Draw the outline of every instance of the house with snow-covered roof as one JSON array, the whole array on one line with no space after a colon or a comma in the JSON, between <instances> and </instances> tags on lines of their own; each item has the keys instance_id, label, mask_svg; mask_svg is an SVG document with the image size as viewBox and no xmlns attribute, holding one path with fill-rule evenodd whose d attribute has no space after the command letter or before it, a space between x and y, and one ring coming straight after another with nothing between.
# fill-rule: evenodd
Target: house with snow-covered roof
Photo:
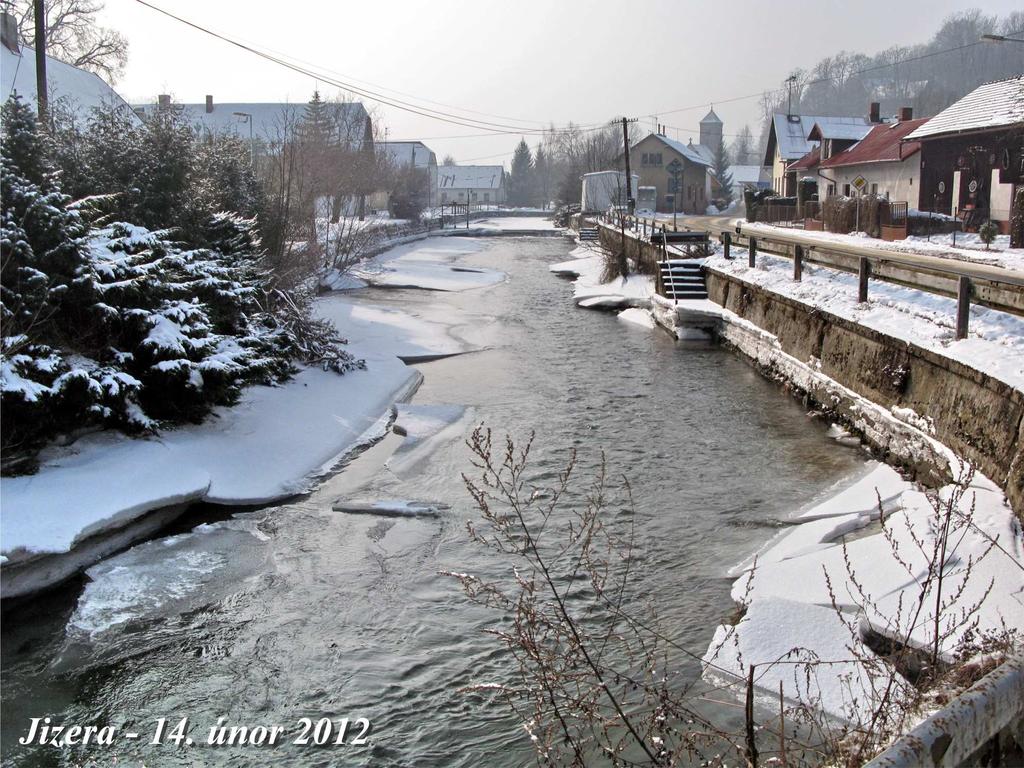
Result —
<instances>
[{"instance_id":1,"label":"house with snow-covered roof","mask_svg":"<svg viewBox=\"0 0 1024 768\"><path fill-rule=\"evenodd\" d=\"M420 141L375 142L374 147L376 156L383 159L392 167L396 169L404 169L415 168L425 172L428 177L428 196L427 207L433 207L438 183L437 172L438 168L436 154Z\"/></svg>"},{"instance_id":2,"label":"house with snow-covered roof","mask_svg":"<svg viewBox=\"0 0 1024 768\"><path fill-rule=\"evenodd\" d=\"M704 214L713 196L714 182L710 172L714 162L714 158L723 136L723 123L712 108L700 122L699 141L682 142L659 132L650 134L630 147L631 170L639 174L639 186L656 189L656 210L660 212L679 212Z\"/></svg>"},{"instance_id":3,"label":"house with snow-covered roof","mask_svg":"<svg viewBox=\"0 0 1024 768\"><path fill-rule=\"evenodd\" d=\"M1015 190L1024 183L1024 74L1014 77L981 85L907 135L904 141L920 143L921 174L918 203L919 209L957 216L964 222L965 229L972 230L991 219L1004 233L1008 231Z\"/></svg>"},{"instance_id":4,"label":"house with snow-covered roof","mask_svg":"<svg viewBox=\"0 0 1024 768\"><path fill-rule=\"evenodd\" d=\"M874 125L862 139L844 150L821 161L818 173L824 183L824 192L821 196L856 194L855 180L859 178L867 180L863 192L877 195L891 200L908 202L911 208L917 206L921 167L920 156L920 142L906 140L907 136L926 123L928 119L912 119L911 109L905 108L896 121Z\"/></svg>"},{"instance_id":5,"label":"house with snow-covered roof","mask_svg":"<svg viewBox=\"0 0 1024 768\"><path fill-rule=\"evenodd\" d=\"M862 117L813 116L789 114L776 114L771 121L763 164L771 168L771 187L781 196L792 196L796 194L796 181L806 173L801 173L805 168L790 168L790 164L801 160L820 144L820 139L810 139L811 132L817 125L820 132L839 137L861 130L865 133L870 128L869 119Z\"/></svg>"},{"instance_id":6,"label":"house with snow-covered roof","mask_svg":"<svg viewBox=\"0 0 1024 768\"><path fill-rule=\"evenodd\" d=\"M437 176L437 202L441 204L452 203L503 204L506 200L505 172L503 166L449 165L438 167Z\"/></svg>"},{"instance_id":7,"label":"house with snow-covered roof","mask_svg":"<svg viewBox=\"0 0 1024 768\"><path fill-rule=\"evenodd\" d=\"M51 104L63 106L72 111L77 120L86 121L94 108L113 106L123 108L127 114L132 112L127 102L98 75L73 66L46 55L46 67L48 98ZM18 38L16 22L11 17L9 23L5 18L0 27L2 38L0 48L0 85L4 101L17 94L34 111L37 105L36 55L32 48L22 46Z\"/></svg>"}]
</instances>

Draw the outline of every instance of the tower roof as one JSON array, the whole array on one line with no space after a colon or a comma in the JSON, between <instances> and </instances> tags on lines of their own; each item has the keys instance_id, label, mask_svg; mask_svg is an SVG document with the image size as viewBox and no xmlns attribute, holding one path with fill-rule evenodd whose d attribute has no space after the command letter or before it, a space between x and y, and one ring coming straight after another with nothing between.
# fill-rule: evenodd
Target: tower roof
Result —
<instances>
[{"instance_id":1,"label":"tower roof","mask_svg":"<svg viewBox=\"0 0 1024 768\"><path fill-rule=\"evenodd\" d=\"M708 123L721 125L722 123L721 119L717 115L712 107L707 115L701 120L701 124L706 124Z\"/></svg>"}]
</instances>

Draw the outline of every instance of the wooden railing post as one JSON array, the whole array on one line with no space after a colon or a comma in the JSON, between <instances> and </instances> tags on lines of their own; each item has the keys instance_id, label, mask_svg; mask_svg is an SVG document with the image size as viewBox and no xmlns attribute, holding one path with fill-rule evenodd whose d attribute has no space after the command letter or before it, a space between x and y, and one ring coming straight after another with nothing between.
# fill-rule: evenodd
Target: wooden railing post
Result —
<instances>
[{"instance_id":1,"label":"wooden railing post","mask_svg":"<svg viewBox=\"0 0 1024 768\"><path fill-rule=\"evenodd\" d=\"M861 257L859 261L858 276L859 280L858 285L858 303L866 303L868 296L868 283L870 272L870 265L869 260L865 257Z\"/></svg>"},{"instance_id":2,"label":"wooden railing post","mask_svg":"<svg viewBox=\"0 0 1024 768\"><path fill-rule=\"evenodd\" d=\"M724 258L731 259L731 233L727 232L722 233L723 252Z\"/></svg>"},{"instance_id":3,"label":"wooden railing post","mask_svg":"<svg viewBox=\"0 0 1024 768\"><path fill-rule=\"evenodd\" d=\"M802 272L804 252L803 246L799 245L795 245L794 250L793 279L798 282L802 280Z\"/></svg>"},{"instance_id":4,"label":"wooden railing post","mask_svg":"<svg viewBox=\"0 0 1024 768\"><path fill-rule=\"evenodd\" d=\"M756 261L757 245L757 241L754 236L749 237L748 250L748 266L751 268L755 267Z\"/></svg>"},{"instance_id":5,"label":"wooden railing post","mask_svg":"<svg viewBox=\"0 0 1024 768\"><path fill-rule=\"evenodd\" d=\"M958 283L956 336L958 340L964 339L968 336L969 324L970 302L972 290L972 284L970 278L966 276L960 276Z\"/></svg>"}]
</instances>

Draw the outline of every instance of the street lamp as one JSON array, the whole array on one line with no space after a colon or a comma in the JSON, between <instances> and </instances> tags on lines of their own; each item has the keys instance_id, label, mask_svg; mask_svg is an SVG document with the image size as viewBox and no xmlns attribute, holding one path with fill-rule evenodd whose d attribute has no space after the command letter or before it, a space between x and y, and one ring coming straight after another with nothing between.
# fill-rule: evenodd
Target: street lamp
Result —
<instances>
[{"instance_id":1,"label":"street lamp","mask_svg":"<svg viewBox=\"0 0 1024 768\"><path fill-rule=\"evenodd\" d=\"M253 117L251 113L241 112L232 112L233 116L244 118L249 125L250 141L250 158L251 166L255 167L255 151L253 131Z\"/></svg>"},{"instance_id":2,"label":"street lamp","mask_svg":"<svg viewBox=\"0 0 1024 768\"><path fill-rule=\"evenodd\" d=\"M1024 39L1014 38L1001 35L991 34L984 34L981 38L982 41L989 42L997 42L995 43L1009 42L1024 43Z\"/></svg>"}]
</instances>

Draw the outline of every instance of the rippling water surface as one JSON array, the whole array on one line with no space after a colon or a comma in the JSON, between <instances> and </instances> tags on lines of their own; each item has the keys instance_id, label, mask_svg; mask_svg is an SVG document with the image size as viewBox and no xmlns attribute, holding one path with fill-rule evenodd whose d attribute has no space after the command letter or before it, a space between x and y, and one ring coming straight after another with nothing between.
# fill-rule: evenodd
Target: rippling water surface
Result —
<instances>
[{"instance_id":1,"label":"rippling water surface","mask_svg":"<svg viewBox=\"0 0 1024 768\"><path fill-rule=\"evenodd\" d=\"M495 616L469 604L455 584L439 570L497 573L502 564L468 540L463 523L474 514L459 476L469 465L463 439L477 421L522 436L535 429L534 474L551 477L563 464L570 447L580 450L580 475L592 475L605 451L610 475L628 475L635 500L639 571L635 590L657 609L663 630L683 647L702 654L719 620L732 612L726 571L771 537L773 524L864 463L859 450L838 446L798 403L728 352L706 345L681 346L667 336L571 306L569 284L550 275L546 264L565 259L569 246L556 238L492 239L465 263L505 270L510 280L491 289L458 293L363 290L357 300L392 306L453 324L454 334L487 350L419 366L426 379L414 403L465 405L466 417L432 448L380 466L402 440L390 435L306 497L148 543L93 571L94 580L7 613L3 628L3 762L17 766L79 765L83 755L16 746L30 717L48 715L61 722L121 724L150 735L154 718L188 716L200 741L219 716L233 724L294 726L300 717L370 718L373 729L369 747L185 748L125 744L86 755L107 766L116 754L120 764L159 766L285 764L293 765L516 766L532 763L530 745L502 704L457 692L471 683L506 679L509 666L486 629ZM338 496L365 500L418 499L450 505L437 517L381 517L332 511ZM697 673L680 659L685 678Z\"/></svg>"}]
</instances>

